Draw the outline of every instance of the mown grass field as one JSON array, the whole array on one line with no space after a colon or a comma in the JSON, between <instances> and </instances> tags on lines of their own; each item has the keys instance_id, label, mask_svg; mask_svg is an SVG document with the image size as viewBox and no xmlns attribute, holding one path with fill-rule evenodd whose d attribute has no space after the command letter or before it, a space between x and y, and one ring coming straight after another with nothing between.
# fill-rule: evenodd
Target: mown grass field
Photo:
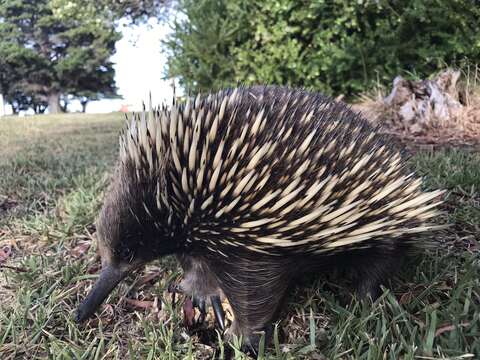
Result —
<instances>
[{"instance_id":1,"label":"mown grass field","mask_svg":"<svg viewBox=\"0 0 480 360\"><path fill-rule=\"evenodd\" d=\"M112 294L95 318L80 327L73 322L74 309L92 286L100 265L96 253L94 220L116 156L118 133L123 123L121 114L103 115L71 115L0 119L0 359L198 359L221 355L229 345L220 343L212 335L205 345L202 333L188 334L182 324L181 300L174 305L166 291L167 283L181 274L174 260L169 258L153 263L142 272L132 276ZM439 246L410 262L375 304L362 304L354 300L346 305L339 301L347 290L335 284L318 281L297 291L290 297L272 344L259 356L274 359L451 359L480 358L480 153L468 150L442 150L434 152L417 152L410 163L426 179L426 187L447 189L446 216L437 221L450 223L451 227L438 235ZM247 357L234 349L235 358Z\"/></svg>"}]
</instances>

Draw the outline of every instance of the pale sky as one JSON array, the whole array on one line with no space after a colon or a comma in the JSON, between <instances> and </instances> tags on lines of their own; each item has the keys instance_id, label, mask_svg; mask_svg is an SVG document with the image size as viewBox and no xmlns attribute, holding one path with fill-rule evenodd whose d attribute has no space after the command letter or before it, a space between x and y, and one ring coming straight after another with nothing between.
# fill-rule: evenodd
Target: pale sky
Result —
<instances>
[{"instance_id":1,"label":"pale sky","mask_svg":"<svg viewBox=\"0 0 480 360\"><path fill-rule=\"evenodd\" d=\"M123 38L116 45L116 53L112 58L115 70L115 79L119 95L123 96L123 99L95 101L87 104L87 112L91 113L102 112L118 111L122 105L127 105L129 110L140 111L142 102L148 103L150 91L152 95L152 101L154 105L158 104L172 97L172 81L162 80L167 57L161 51L160 41L165 38L169 31L168 24L159 25L152 21L147 24L134 27L122 27Z\"/></svg>"}]
</instances>

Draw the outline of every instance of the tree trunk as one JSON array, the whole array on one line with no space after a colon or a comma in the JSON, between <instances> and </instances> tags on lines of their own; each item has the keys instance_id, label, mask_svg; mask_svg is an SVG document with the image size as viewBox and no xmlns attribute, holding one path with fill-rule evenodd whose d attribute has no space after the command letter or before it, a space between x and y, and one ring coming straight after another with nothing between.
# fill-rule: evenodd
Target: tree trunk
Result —
<instances>
[{"instance_id":1,"label":"tree trunk","mask_svg":"<svg viewBox=\"0 0 480 360\"><path fill-rule=\"evenodd\" d=\"M60 105L61 112L68 112L68 106L69 102L68 104L67 100L64 100L63 104L63 106L61 102Z\"/></svg>"},{"instance_id":2,"label":"tree trunk","mask_svg":"<svg viewBox=\"0 0 480 360\"><path fill-rule=\"evenodd\" d=\"M392 92L384 100L385 105L389 107L392 114L390 121L394 127L406 130L413 134L427 133L434 128L446 126L455 122L455 118L459 115L462 110L462 105L458 100L458 91L456 84L460 76L460 71L446 70L439 74L434 78L430 80L413 81L404 79L398 75L394 80Z\"/></svg>"},{"instance_id":3,"label":"tree trunk","mask_svg":"<svg viewBox=\"0 0 480 360\"><path fill-rule=\"evenodd\" d=\"M82 107L82 113L85 113L86 112L86 108L88 103L88 99L87 101L82 101L80 102Z\"/></svg>"},{"instance_id":4,"label":"tree trunk","mask_svg":"<svg viewBox=\"0 0 480 360\"><path fill-rule=\"evenodd\" d=\"M3 94L0 94L0 117L4 116L5 114L5 106Z\"/></svg>"},{"instance_id":5,"label":"tree trunk","mask_svg":"<svg viewBox=\"0 0 480 360\"><path fill-rule=\"evenodd\" d=\"M60 104L60 94L58 93L52 93L48 95L48 105L49 113L54 114L62 112L62 110Z\"/></svg>"}]
</instances>

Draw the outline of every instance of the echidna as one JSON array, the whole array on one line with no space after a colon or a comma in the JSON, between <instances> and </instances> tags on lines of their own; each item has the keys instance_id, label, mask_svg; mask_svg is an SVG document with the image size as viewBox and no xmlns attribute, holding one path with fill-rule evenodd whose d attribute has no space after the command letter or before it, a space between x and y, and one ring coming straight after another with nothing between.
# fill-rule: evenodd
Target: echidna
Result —
<instances>
[{"instance_id":1,"label":"echidna","mask_svg":"<svg viewBox=\"0 0 480 360\"><path fill-rule=\"evenodd\" d=\"M104 268L94 288L78 309L77 319L81 321L90 316L112 290L128 273L152 260L168 254L176 254L184 268L184 278L179 288L197 299L201 307L211 304L218 309L219 298L226 295L236 319L228 331L254 346L259 338L257 333L268 329L277 316L288 289L304 272L330 273L335 269L351 270L358 297L379 296L379 287L398 267L407 250L423 244L418 235L439 227L428 222L436 215L441 191L423 192L421 180L407 170L402 152L365 120L346 106L317 93L281 87L258 86L230 89L192 99L135 115L120 138L120 159L97 223L98 243Z\"/></svg>"}]
</instances>

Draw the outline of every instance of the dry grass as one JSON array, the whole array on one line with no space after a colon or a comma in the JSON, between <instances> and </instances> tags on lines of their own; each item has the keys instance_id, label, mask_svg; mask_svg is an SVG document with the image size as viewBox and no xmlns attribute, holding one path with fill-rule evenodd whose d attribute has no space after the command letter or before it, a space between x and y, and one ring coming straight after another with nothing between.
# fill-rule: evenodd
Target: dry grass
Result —
<instances>
[{"instance_id":1,"label":"dry grass","mask_svg":"<svg viewBox=\"0 0 480 360\"><path fill-rule=\"evenodd\" d=\"M187 333L183 324L180 298L175 304L166 290L168 282L182 275L174 259L167 258L154 262L141 272L133 275L112 294L98 314L85 325L79 326L73 322L74 310L93 284L100 264L96 256L94 220L117 152L117 135L122 123L120 114L100 116L71 115L59 117L44 116L0 121L0 351L1 359L207 359L216 356L222 359L225 349L232 347L235 358L247 358L238 349L240 344L223 344L212 326ZM362 304L356 301L340 302L348 293L347 289L338 284L317 279L309 279L290 297L270 347L262 351L260 358L279 359L384 359L442 358L455 359L478 358L480 354L480 274L478 259L480 226L480 154L447 149L439 152L417 152L411 163L427 180L428 188L448 189L445 220L454 225L441 235L441 247L412 261L392 284L392 291L387 291L373 304Z\"/></svg>"},{"instance_id":2,"label":"dry grass","mask_svg":"<svg viewBox=\"0 0 480 360\"><path fill-rule=\"evenodd\" d=\"M385 132L393 134L397 137L402 138L408 143L434 144L460 146L464 145L473 146L480 146L480 68L476 66L462 73L462 77L456 87L455 99L460 101L463 106L457 113L446 121L438 121L435 119L427 119L427 124L422 124L422 131L416 133L412 133L407 126L403 126L397 122L389 121L394 118L398 118L397 110L387 105L384 100L391 90L379 86L370 92L360 95L353 106L358 111L362 112L366 118L375 123L380 123L383 127Z\"/></svg>"}]
</instances>

